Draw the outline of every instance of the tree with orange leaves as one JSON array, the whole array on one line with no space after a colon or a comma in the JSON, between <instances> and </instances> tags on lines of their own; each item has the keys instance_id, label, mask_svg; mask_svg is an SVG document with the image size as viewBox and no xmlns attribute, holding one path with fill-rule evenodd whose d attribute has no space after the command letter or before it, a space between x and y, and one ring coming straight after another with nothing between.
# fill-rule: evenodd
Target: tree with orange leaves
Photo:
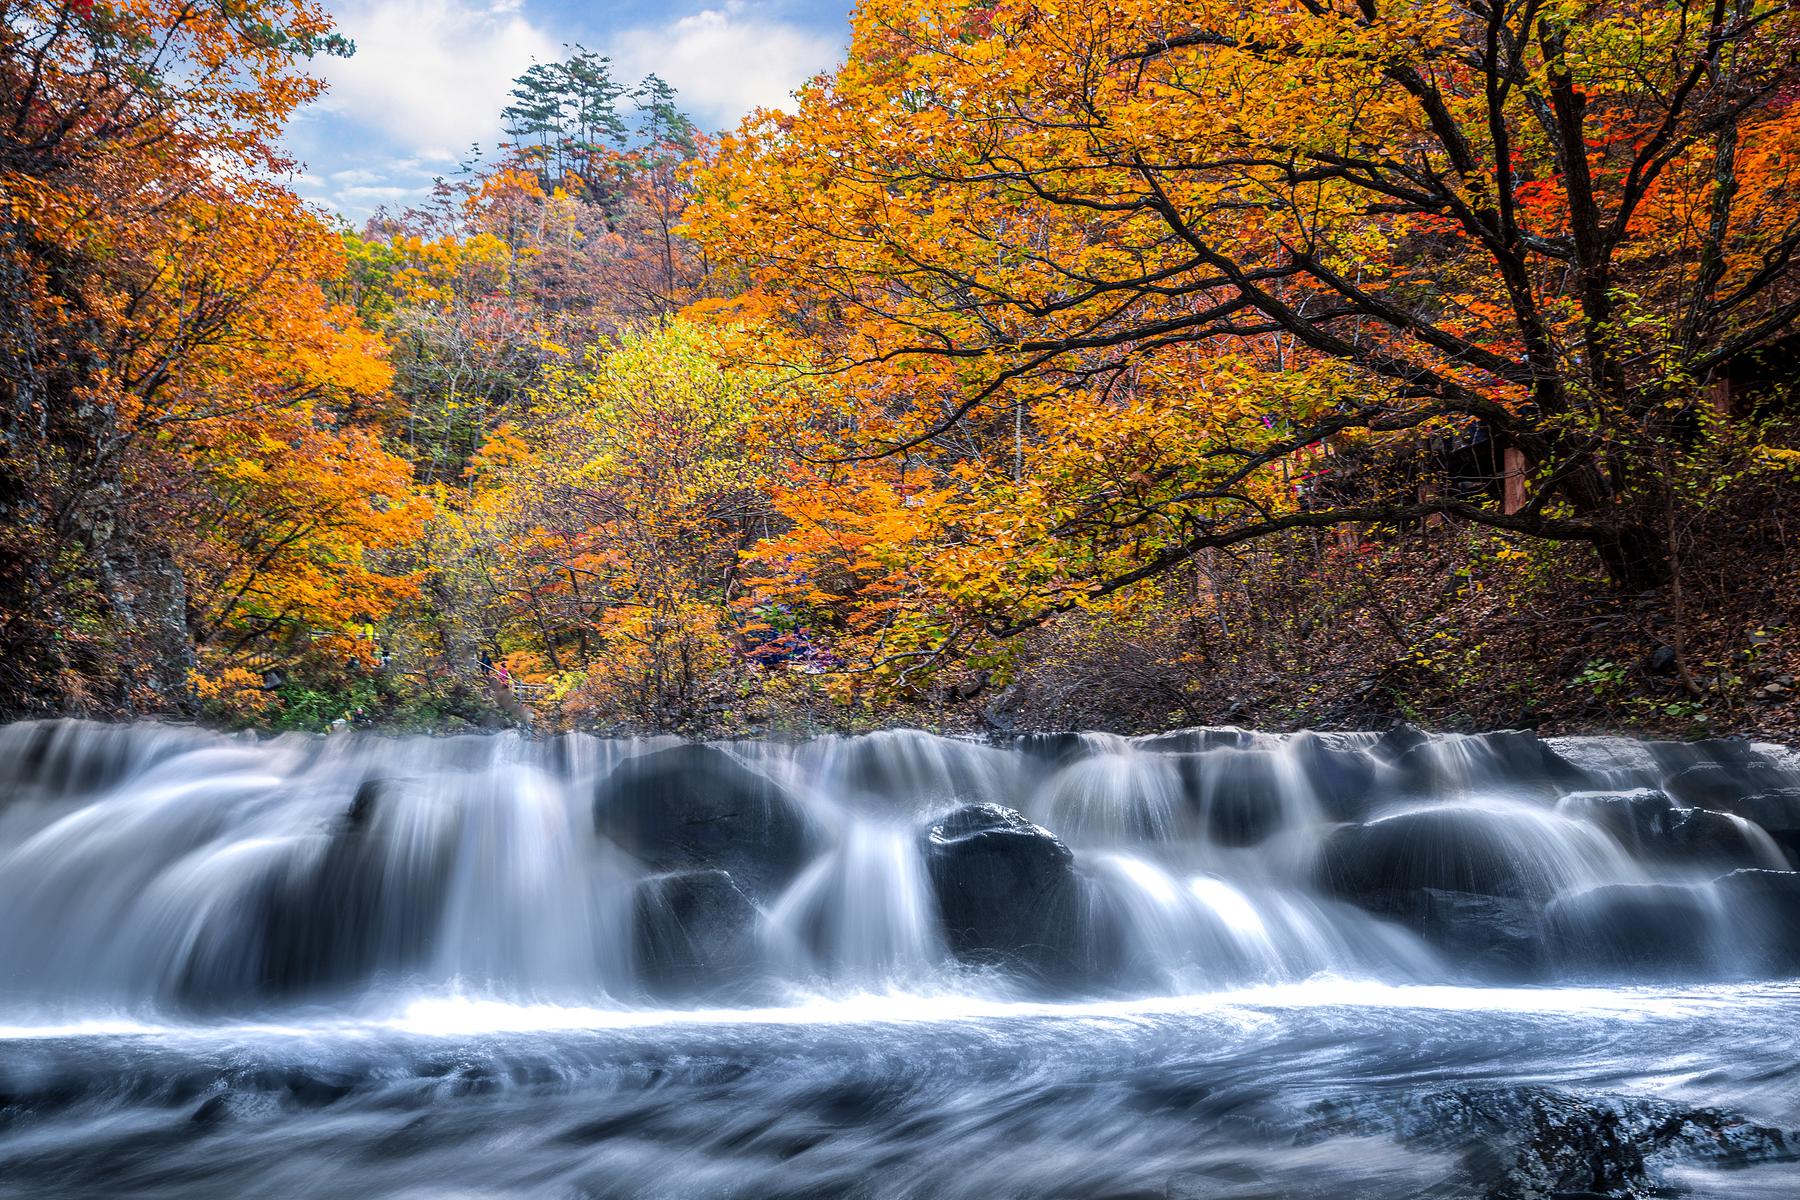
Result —
<instances>
[{"instance_id":1,"label":"tree with orange leaves","mask_svg":"<svg viewBox=\"0 0 1800 1200\"><path fill-rule=\"evenodd\" d=\"M8 4L0 55L0 303L0 435L7 443L0 478L5 567L0 569L0 633L11 650L0 673L0 701L14 712L42 705L122 711L183 707L194 663L193 635L214 646L274 635L272 623L330 619L392 603L367 577L365 550L394 542L417 516L415 502L388 484L350 498L376 475L404 482L408 471L363 434L338 429L338 408L387 387L380 347L320 286L343 271L337 239L276 180L287 167L274 141L288 115L322 86L304 70L308 57L349 49L311 0L93 5L28 0Z\"/></svg>"},{"instance_id":2,"label":"tree with orange leaves","mask_svg":"<svg viewBox=\"0 0 1800 1200\"><path fill-rule=\"evenodd\" d=\"M907 466L956 511L914 552L939 637L903 652L934 655L948 633L1005 634L1151 579L1202 552L1296 529L1449 518L1529 537L1590 544L1616 585L1637 589L1668 578L1666 512L1681 500L1678 466L1706 423L1706 387L1787 334L1800 310L1800 214L1793 205L1800 15L1768 0L1683 0L1659 6L1530 0L1451 6L1427 0L1286 0L1270 5L1118 0L1070 8L1031 0L872 0L858 9L846 66L802 91L797 115L763 114L727 143L688 222L708 249L752 266L762 312L780 317L841 401L810 426L810 453L871 495L894 481L856 475ZM1486 440L1521 456L1528 488L1522 504L1459 491L1408 466L1427 437ZM1322 449L1359 470L1299 487ZM832 529L868 526L865 503L813 517Z\"/></svg>"}]
</instances>

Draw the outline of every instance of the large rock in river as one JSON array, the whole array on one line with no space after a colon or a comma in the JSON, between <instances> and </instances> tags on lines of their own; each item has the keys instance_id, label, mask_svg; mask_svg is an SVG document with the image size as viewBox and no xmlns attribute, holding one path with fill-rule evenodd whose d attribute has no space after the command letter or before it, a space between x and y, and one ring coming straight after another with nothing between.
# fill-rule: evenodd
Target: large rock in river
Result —
<instances>
[{"instance_id":1,"label":"large rock in river","mask_svg":"<svg viewBox=\"0 0 1800 1200\"><path fill-rule=\"evenodd\" d=\"M1587 782L1583 771L1527 730L1500 730L1476 735L1440 735L1413 745L1391 758L1401 787L1425 795L1443 795L1469 791L1540 792L1573 788Z\"/></svg>"},{"instance_id":2,"label":"large rock in river","mask_svg":"<svg viewBox=\"0 0 1800 1200\"><path fill-rule=\"evenodd\" d=\"M1355 820L1366 816L1377 777L1377 763L1368 741L1353 735L1300 731L1293 735L1285 748L1312 789L1321 808L1333 820Z\"/></svg>"},{"instance_id":3,"label":"large rock in river","mask_svg":"<svg viewBox=\"0 0 1800 1200\"><path fill-rule=\"evenodd\" d=\"M922 852L951 949L965 961L1008 965L1045 980L1066 978L1075 968L1082 944L1080 890L1072 853L1059 839L1011 809L990 803L959 807L930 825L922 837Z\"/></svg>"},{"instance_id":4,"label":"large rock in river","mask_svg":"<svg viewBox=\"0 0 1800 1200\"><path fill-rule=\"evenodd\" d=\"M1551 954L1561 968L1559 976L1617 978L1644 983L1676 977L1691 979L1715 978L1719 971L1739 966L1731 919L1710 885L1652 884L1613 884L1569 893L1554 900L1545 911L1546 935Z\"/></svg>"},{"instance_id":5,"label":"large rock in river","mask_svg":"<svg viewBox=\"0 0 1800 1200\"><path fill-rule=\"evenodd\" d=\"M1665 777L1664 790L1687 806L1724 809L1748 796L1800 788L1800 781L1771 761L1758 757L1741 757L1732 761L1701 762L1672 771Z\"/></svg>"},{"instance_id":6,"label":"large rock in river","mask_svg":"<svg viewBox=\"0 0 1800 1200\"><path fill-rule=\"evenodd\" d=\"M1800 866L1800 786L1788 786L1753 792L1722 800L1717 804L1718 810L1750 820L1767 833L1785 855L1790 866Z\"/></svg>"},{"instance_id":7,"label":"large rock in river","mask_svg":"<svg viewBox=\"0 0 1800 1200\"><path fill-rule=\"evenodd\" d=\"M1310 807L1310 796L1291 793L1295 785L1279 769L1275 754L1266 750L1219 749L1199 753L1168 756L1184 793L1206 831L1208 840L1218 845L1245 846L1259 843L1287 825L1294 807Z\"/></svg>"},{"instance_id":8,"label":"large rock in river","mask_svg":"<svg viewBox=\"0 0 1800 1200\"><path fill-rule=\"evenodd\" d=\"M1592 868L1622 853L1598 829L1533 807L1482 808L1445 804L1402 811L1334 831L1323 847L1316 869L1318 887L1326 894L1394 920L1423 937L1453 963L1487 979L1530 978L1541 963L1541 909L1561 888L1598 873Z\"/></svg>"},{"instance_id":9,"label":"large rock in river","mask_svg":"<svg viewBox=\"0 0 1800 1200\"><path fill-rule=\"evenodd\" d=\"M1800 872L1763 870L1738 870L1723 876L1714 882L1721 906L1728 913L1749 946L1753 970L1763 975L1786 976L1800 975Z\"/></svg>"},{"instance_id":10,"label":"large rock in river","mask_svg":"<svg viewBox=\"0 0 1800 1200\"><path fill-rule=\"evenodd\" d=\"M741 986L752 975L756 959L756 931L758 910L725 870L707 869L653 875L640 883L634 896L633 958L641 983L654 995L663 996L730 991Z\"/></svg>"},{"instance_id":11,"label":"large rock in river","mask_svg":"<svg viewBox=\"0 0 1800 1200\"><path fill-rule=\"evenodd\" d=\"M341 815L326 828L292 843L246 848L246 864L266 855L268 871L228 914L204 926L188 946L176 986L183 1003L198 1009L228 1008L249 999L309 997L365 986L378 977L401 978L426 966L436 949L460 825L458 811L404 780L375 779L362 783Z\"/></svg>"},{"instance_id":12,"label":"large rock in river","mask_svg":"<svg viewBox=\"0 0 1800 1200\"><path fill-rule=\"evenodd\" d=\"M759 897L768 897L789 882L805 865L814 850L814 833L803 807L783 787L722 750L703 744L686 744L630 758L598 782L593 809L596 830L652 869L665 872L704 868L727 870L736 884Z\"/></svg>"},{"instance_id":13,"label":"large rock in river","mask_svg":"<svg viewBox=\"0 0 1800 1200\"><path fill-rule=\"evenodd\" d=\"M1556 891L1579 848L1557 845L1564 828L1581 831L1576 822L1533 811L1443 805L1404 810L1360 824L1341 827L1327 839L1318 866L1319 885L1326 893L1367 907L1370 899L1388 893L1411 894L1430 889L1489 896L1546 899ZM1383 902L1377 910L1392 909Z\"/></svg>"},{"instance_id":14,"label":"large rock in river","mask_svg":"<svg viewBox=\"0 0 1800 1200\"><path fill-rule=\"evenodd\" d=\"M1663 836L1670 819L1681 808L1669 796L1657 789L1640 788L1614 791L1578 791L1564 796L1557 802L1556 810L1564 815L1596 825L1634 853L1649 853Z\"/></svg>"},{"instance_id":15,"label":"large rock in river","mask_svg":"<svg viewBox=\"0 0 1800 1200\"><path fill-rule=\"evenodd\" d=\"M1571 793L1557 802L1557 812L1599 826L1637 857L1719 869L1781 866L1780 851L1754 821L1739 815L1677 805L1670 797L1655 788L1613 792L1597 791Z\"/></svg>"}]
</instances>

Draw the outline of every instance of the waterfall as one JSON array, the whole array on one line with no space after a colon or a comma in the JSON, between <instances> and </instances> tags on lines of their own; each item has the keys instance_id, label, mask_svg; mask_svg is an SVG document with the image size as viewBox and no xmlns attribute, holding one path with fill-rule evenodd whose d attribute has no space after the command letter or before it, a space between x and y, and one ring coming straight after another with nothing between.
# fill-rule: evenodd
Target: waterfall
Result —
<instances>
[{"instance_id":1,"label":"waterfall","mask_svg":"<svg viewBox=\"0 0 1800 1200\"><path fill-rule=\"evenodd\" d=\"M886 993L1082 996L1169 996L1329 977L1389 982L1559 982L1788 976L1800 971L1800 773L1790 752L1744 742L1676 743L1419 733L1267 735L1203 729L1148 738L1036 734L998 744L905 731L786 742L687 744L674 739L249 735L64 721L0 728L0 1007L7 1011L266 1011L300 1003L366 1007L429 994L621 1008L767 1003L799 995Z\"/></svg>"}]
</instances>

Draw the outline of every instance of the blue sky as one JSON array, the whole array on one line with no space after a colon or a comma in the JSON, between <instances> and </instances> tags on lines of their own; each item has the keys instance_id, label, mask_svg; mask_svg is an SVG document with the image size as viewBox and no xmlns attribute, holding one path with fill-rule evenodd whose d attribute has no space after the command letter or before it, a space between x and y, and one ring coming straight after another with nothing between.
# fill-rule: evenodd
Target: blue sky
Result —
<instances>
[{"instance_id":1,"label":"blue sky","mask_svg":"<svg viewBox=\"0 0 1800 1200\"><path fill-rule=\"evenodd\" d=\"M797 83L837 63L847 37L848 0L678 0L670 5L627 0L586 4L567 0L327 0L341 31L358 44L355 57L323 64L332 89L324 100L299 114L289 130L288 145L304 166L294 185L301 195L358 223L383 204L398 209L423 197L434 176L451 174L474 142L489 150L500 137L498 115L514 77L532 63L564 57L564 44L577 42L614 58L616 75L629 83L654 70L678 88L683 106L705 129L725 128L757 105L781 106Z\"/></svg>"}]
</instances>

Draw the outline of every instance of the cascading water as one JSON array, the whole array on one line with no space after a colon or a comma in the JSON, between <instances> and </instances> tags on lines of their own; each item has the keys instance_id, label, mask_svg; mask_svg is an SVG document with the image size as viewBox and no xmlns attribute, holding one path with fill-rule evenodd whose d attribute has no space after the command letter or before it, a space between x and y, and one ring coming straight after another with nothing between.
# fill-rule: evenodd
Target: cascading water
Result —
<instances>
[{"instance_id":1,"label":"cascading water","mask_svg":"<svg viewBox=\"0 0 1800 1200\"><path fill-rule=\"evenodd\" d=\"M1742 1012L1795 1013L1800 943L1800 763L1776 746L1417 733L1264 735L1215 729L1139 738L1032 734L1002 746L909 732L706 746L665 739L224 735L55 721L0 729L0 1014L14 1063L0 1057L0 1183L23 1163L35 1194L124 1194L130 1177L77 1170L33 1140L33 1131L82 1129L104 1142L187 1100L154 1082L173 1072L247 1122L261 1095L288 1112L318 1096L388 1112L414 1079L427 1106L471 1063L525 1111L602 1086L641 1093L640 1066L705 1108L712 1053L771 1077L762 1103L810 1114L794 1129L730 1133L651 1121L655 1139L732 1161L741 1147L837 1146L784 1193L779 1174L661 1176L626 1149L633 1121L602 1137L617 1191L568 1171L499 1171L472 1194L1096 1195L1201 1172L1195 1195L1289 1195L1265 1162L1243 1188L1161 1143L1116 1156L1170 1110L1072 1172L1091 1183L1066 1190L1039 1160L957 1182L922 1168L870 1184L860 1139L876 1112L973 1152L982 1144L969 1071L1038 1061L1027 1028L1049 1028L1157 1076L1152 1041L1196 1028L1247 1053L1262 1030L1346 1021L1345 1012L1409 1014L1396 1027L1486 1013L1459 1033L1484 1080L1506 1075L1487 1055L1489 1029L1632 996L1680 1042L1682 1006L1727 986ZM265 1194L394 1194L468 1178L467 1156L433 1137L435 1168L364 1189L345 1174L296 1177ZM831 1085L791 1065L820 1037L845 1053L845 1022L868 1033L871 1058ZM1072 1102L1064 1086L1106 1089L1095 1063L1045 1059L1029 1069L1050 1111ZM238 1195L256 1175L250 1160L206 1159L198 1126L177 1157ZM1314 1104L1348 1086L1310 1058L1295 1067ZM932 1082L897 1060L934 1062L960 1085L928 1101ZM1792 1090L1759 1111L1778 1123L1800 1112ZM962 1067L943 1064L939 1045L967 1036ZM618 1030L663 1029L626 1047ZM1292 1060L1299 1042L1256 1051Z\"/></svg>"}]
</instances>

